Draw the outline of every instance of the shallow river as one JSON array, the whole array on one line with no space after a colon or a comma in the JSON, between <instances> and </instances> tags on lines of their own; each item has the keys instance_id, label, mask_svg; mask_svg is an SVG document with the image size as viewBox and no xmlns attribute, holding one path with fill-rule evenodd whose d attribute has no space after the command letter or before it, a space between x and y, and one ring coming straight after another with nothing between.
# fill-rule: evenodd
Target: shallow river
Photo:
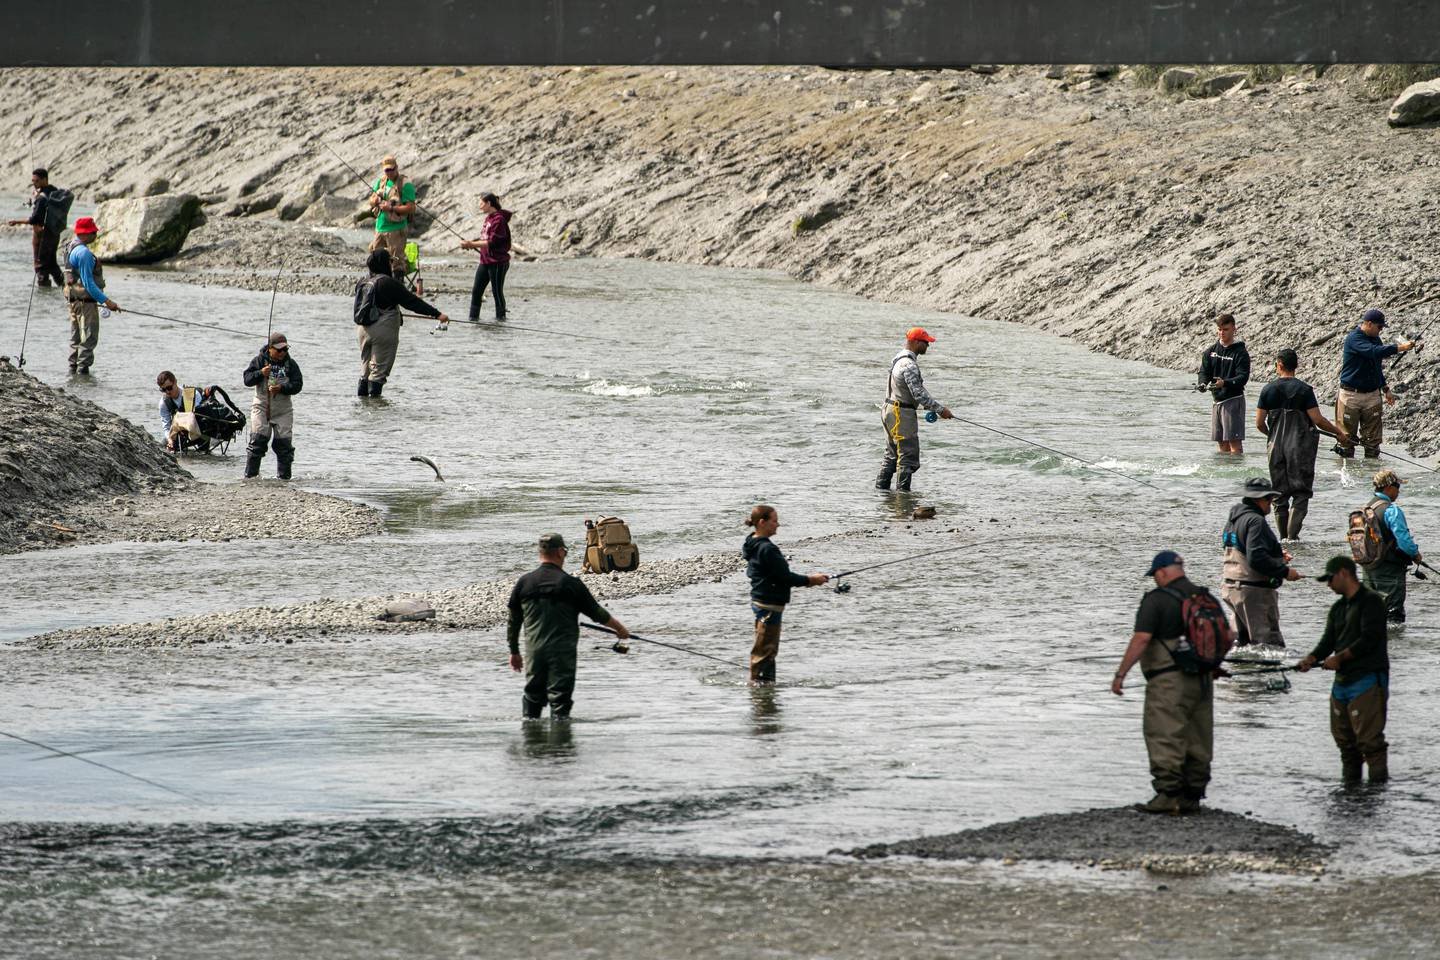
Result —
<instances>
[{"instance_id":1,"label":"shallow river","mask_svg":"<svg viewBox=\"0 0 1440 960\"><path fill-rule=\"evenodd\" d=\"M1153 878L1058 867L849 862L828 850L1148 797L1137 672L1124 699L1105 690L1115 662L1054 662L1123 649L1153 551L1180 549L1198 581L1218 584L1220 529L1240 478L1263 470L1263 448L1252 440L1244 465L1218 458L1207 441L1208 405L1178 374L1101 356L1027 328L875 303L766 274L638 263L571 261L514 265L510 322L554 333L405 324L398 367L381 403L357 400L354 329L345 298L280 296L275 313L307 380L297 403L296 483L384 507L388 534L362 543L127 544L0 557L0 727L177 788L185 798L10 740L0 740L0 955L29 956L673 956L1052 955L1061 939L1072 956L1230 955L1393 956L1429 945L1440 851L1437 585L1412 582L1409 626L1392 634L1391 787L1342 794L1319 674L1282 691L1253 678L1220 685L1211 803L1306 829L1338 847L1326 880L1168 880L1173 904L1230 904L1204 928L1146 928L1131 899L1155 891ZM531 566L534 535L552 527L577 538L583 516L626 517L647 559L738 549L748 507L764 500L781 510L780 542L800 569L841 570L959 542L973 548L859 575L852 592L801 591L787 616L778 688L757 693L728 668L639 643L627 659L583 645L575 722L522 725L501 631L162 651L34 652L12 642L51 628L509 577ZM157 370L225 386L243 405L240 373L261 341L123 315L106 321L93 378L66 378L64 305L38 293L26 348L29 373L154 427ZM916 497L940 513L929 525L900 522L907 505L870 489L883 441L878 419L889 359L914 323L940 338L923 362L930 388L966 416L1146 479L1160 491L956 422L927 425ZM637 632L742 659L751 625L740 575L671 595L618 602L613 611ZM109 288L124 306L264 333L269 295L172 283L159 271L112 270ZM1341 546L1345 512L1365 500L1366 473L1325 454L1298 566L1313 573ZM1376 930L1343 917L1275 935L1279 911L1376 882L1392 887L1396 914ZM0 242L0 352L17 353L28 278L18 238ZM1291 647L1310 648L1332 595L1309 580L1284 588L1282 607ZM1439 534L1437 481L1419 475L1404 500L1422 545ZM206 480L235 481L240 447L189 466ZM439 270L439 305L463 316L468 277ZM420 452L439 462L448 483L408 459Z\"/></svg>"}]
</instances>

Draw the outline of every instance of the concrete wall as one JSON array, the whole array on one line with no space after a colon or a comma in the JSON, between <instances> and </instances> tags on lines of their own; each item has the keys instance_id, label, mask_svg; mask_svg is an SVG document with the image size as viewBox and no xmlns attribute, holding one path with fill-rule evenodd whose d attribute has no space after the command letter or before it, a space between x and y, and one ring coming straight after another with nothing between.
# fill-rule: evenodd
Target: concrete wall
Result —
<instances>
[{"instance_id":1,"label":"concrete wall","mask_svg":"<svg viewBox=\"0 0 1440 960\"><path fill-rule=\"evenodd\" d=\"M397 65L802 63L913 66L981 63L1440 62L1440 0L926 0L386 0L70 0L58 9L7 2L7 28L0 40L0 65ZM43 35L23 28L23 16L44 17Z\"/></svg>"}]
</instances>

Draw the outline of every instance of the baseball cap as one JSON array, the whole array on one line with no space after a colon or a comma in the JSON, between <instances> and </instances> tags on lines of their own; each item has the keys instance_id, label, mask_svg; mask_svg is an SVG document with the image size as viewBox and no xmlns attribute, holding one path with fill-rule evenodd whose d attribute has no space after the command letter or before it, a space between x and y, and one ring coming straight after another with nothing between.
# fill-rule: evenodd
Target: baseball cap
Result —
<instances>
[{"instance_id":1,"label":"baseball cap","mask_svg":"<svg viewBox=\"0 0 1440 960\"><path fill-rule=\"evenodd\" d=\"M1347 570L1354 576L1357 572L1357 565L1351 557L1336 554L1326 564L1324 573L1315 577L1316 581L1329 582L1333 576L1342 570Z\"/></svg>"},{"instance_id":2,"label":"baseball cap","mask_svg":"<svg viewBox=\"0 0 1440 960\"><path fill-rule=\"evenodd\" d=\"M98 233L98 228L94 219L88 216L77 218L72 232L77 234Z\"/></svg>"},{"instance_id":3,"label":"baseball cap","mask_svg":"<svg viewBox=\"0 0 1440 960\"><path fill-rule=\"evenodd\" d=\"M1245 481L1242 492L1242 497L1246 499L1267 499L1280 497L1282 494L1274 489L1267 479L1259 477L1252 477Z\"/></svg>"},{"instance_id":4,"label":"baseball cap","mask_svg":"<svg viewBox=\"0 0 1440 960\"><path fill-rule=\"evenodd\" d=\"M1152 560L1150 567L1143 576L1148 577L1153 576L1156 572L1164 567L1177 564L1183 564L1183 558L1176 551L1164 550L1156 554Z\"/></svg>"},{"instance_id":5,"label":"baseball cap","mask_svg":"<svg viewBox=\"0 0 1440 960\"><path fill-rule=\"evenodd\" d=\"M541 551L551 552L557 550L568 549L562 536L558 533L543 533L538 540L538 546Z\"/></svg>"},{"instance_id":6,"label":"baseball cap","mask_svg":"<svg viewBox=\"0 0 1440 960\"><path fill-rule=\"evenodd\" d=\"M1386 324L1385 316L1382 311L1375 309L1369 309L1364 314L1361 322L1373 322L1382 327Z\"/></svg>"},{"instance_id":7,"label":"baseball cap","mask_svg":"<svg viewBox=\"0 0 1440 960\"><path fill-rule=\"evenodd\" d=\"M909 329L906 334L906 340L915 340L930 343L936 342L936 338L931 335L923 328L917 326Z\"/></svg>"},{"instance_id":8,"label":"baseball cap","mask_svg":"<svg viewBox=\"0 0 1440 960\"><path fill-rule=\"evenodd\" d=\"M1388 469L1377 472L1374 476L1372 480L1374 490L1380 490L1385 487L1393 485L1398 486L1406 482L1400 478L1393 470Z\"/></svg>"},{"instance_id":9,"label":"baseball cap","mask_svg":"<svg viewBox=\"0 0 1440 960\"><path fill-rule=\"evenodd\" d=\"M394 168L398 169L398 163L396 159L393 155L388 155L383 157L381 163L382 168Z\"/></svg>"}]
</instances>

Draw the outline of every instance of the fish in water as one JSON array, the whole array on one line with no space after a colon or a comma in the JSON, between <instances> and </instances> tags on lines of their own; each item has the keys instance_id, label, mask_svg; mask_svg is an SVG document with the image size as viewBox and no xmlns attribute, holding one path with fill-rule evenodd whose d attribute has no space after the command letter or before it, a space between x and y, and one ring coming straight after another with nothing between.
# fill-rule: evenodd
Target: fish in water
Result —
<instances>
[{"instance_id":1,"label":"fish in water","mask_svg":"<svg viewBox=\"0 0 1440 960\"><path fill-rule=\"evenodd\" d=\"M422 455L415 455L409 458L413 462L417 462L422 463L430 467L435 473L437 481L444 482L444 479L438 466L430 459Z\"/></svg>"}]
</instances>

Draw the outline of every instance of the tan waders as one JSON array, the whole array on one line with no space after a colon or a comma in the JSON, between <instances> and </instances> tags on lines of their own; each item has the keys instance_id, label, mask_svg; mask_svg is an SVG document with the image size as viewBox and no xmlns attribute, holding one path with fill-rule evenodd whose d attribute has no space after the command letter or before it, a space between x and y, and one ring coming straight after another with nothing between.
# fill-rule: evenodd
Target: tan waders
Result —
<instances>
[{"instance_id":1,"label":"tan waders","mask_svg":"<svg viewBox=\"0 0 1440 960\"><path fill-rule=\"evenodd\" d=\"M1143 730L1156 798L1141 808L1149 812L1175 813L1197 808L1209 782L1213 747L1213 684L1210 677L1184 673L1177 669L1167 669L1147 677L1143 722Z\"/></svg>"},{"instance_id":2,"label":"tan waders","mask_svg":"<svg viewBox=\"0 0 1440 960\"><path fill-rule=\"evenodd\" d=\"M1352 439L1352 445L1347 447L1336 446L1342 457L1354 457L1354 440L1363 445L1366 458L1378 458L1383 436L1383 396L1381 390L1358 392L1341 387L1337 393L1336 408L1336 419Z\"/></svg>"},{"instance_id":3,"label":"tan waders","mask_svg":"<svg viewBox=\"0 0 1440 960\"><path fill-rule=\"evenodd\" d=\"M368 326L357 326L357 337L360 349L360 396L379 396L396 359L402 318L398 309L380 311L380 319Z\"/></svg>"},{"instance_id":4,"label":"tan waders","mask_svg":"<svg viewBox=\"0 0 1440 960\"><path fill-rule=\"evenodd\" d=\"M1285 646L1279 623L1278 589L1251 567L1244 553L1235 547L1226 547L1222 571L1223 581L1221 597L1235 612L1238 630L1236 640L1236 646L1259 644Z\"/></svg>"},{"instance_id":5,"label":"tan waders","mask_svg":"<svg viewBox=\"0 0 1440 960\"><path fill-rule=\"evenodd\" d=\"M70 323L70 342L69 369L87 372L94 362L94 352L99 340L100 326L99 305L93 300L87 297L83 299L68 299L67 305Z\"/></svg>"},{"instance_id":6,"label":"tan waders","mask_svg":"<svg viewBox=\"0 0 1440 960\"><path fill-rule=\"evenodd\" d=\"M761 604L752 601L752 610L755 615L754 642L750 656L750 683L755 684L770 684L775 682L777 656L780 642L783 605Z\"/></svg>"},{"instance_id":7,"label":"tan waders","mask_svg":"<svg viewBox=\"0 0 1440 960\"><path fill-rule=\"evenodd\" d=\"M1388 691L1385 685L1379 682L1351 700L1343 701L1331 695L1331 733L1341 753L1343 779L1349 782L1359 782L1362 762L1369 766L1370 782L1377 783L1388 780L1388 747L1384 734L1388 702Z\"/></svg>"}]
</instances>

